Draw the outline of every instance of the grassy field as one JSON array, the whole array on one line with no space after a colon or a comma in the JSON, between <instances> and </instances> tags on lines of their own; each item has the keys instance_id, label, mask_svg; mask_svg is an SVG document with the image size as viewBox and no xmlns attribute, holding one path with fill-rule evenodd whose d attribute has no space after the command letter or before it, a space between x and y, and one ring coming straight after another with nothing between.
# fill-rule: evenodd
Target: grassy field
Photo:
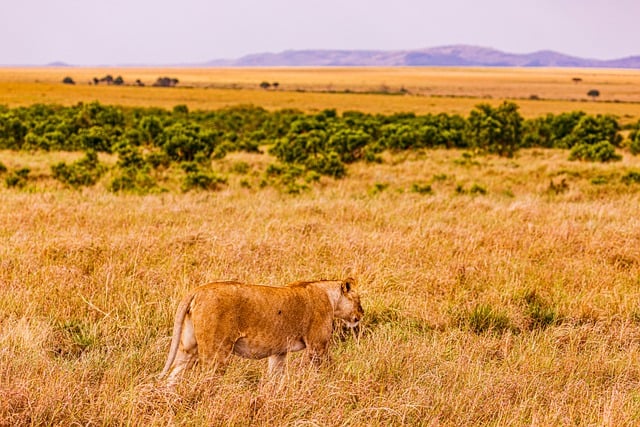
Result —
<instances>
[{"instance_id":1,"label":"grassy field","mask_svg":"<svg viewBox=\"0 0 640 427\"><path fill-rule=\"evenodd\" d=\"M0 98L2 103L11 106L51 103L68 105L96 100L103 103L132 106L156 106L171 108L178 104L185 104L194 109L214 109L237 104L254 104L270 109L295 108L310 112L331 108L389 114L397 112L434 113L456 113L466 116L477 103L486 102L496 105L506 99L516 100L524 117L534 117L551 112L556 113L581 110L591 114L615 114L623 124L640 120L640 72L635 70L457 68L151 68L37 68L0 68ZM93 86L93 78L107 75L121 76L130 86ZM173 89L149 87L160 76L178 77L180 85ZM278 89L263 90L258 87L264 81L278 84ZM592 100L586 95L591 88L601 91L597 101ZM71 76L77 85L62 85L64 76ZM146 87L131 86L136 80L142 81ZM573 78L582 79L578 84Z\"/></svg>"},{"instance_id":2,"label":"grassy field","mask_svg":"<svg viewBox=\"0 0 640 427\"><path fill-rule=\"evenodd\" d=\"M266 154L233 153L213 163L213 169L229 179L219 192L181 192L178 180L161 183L171 192L141 196L109 193L109 172L94 187L71 191L52 178L51 165L80 159L82 153L0 151L0 161L11 171L27 166L31 171L25 188L8 188L0 177L0 426L33 425L414 425L437 426L482 425L510 426L589 425L632 426L640 423L640 158L622 149L623 161L606 164L568 161L569 151L528 149L510 159L445 150L384 154L382 164L352 164L345 179L322 178L297 196L259 185L272 159ZM404 111L466 114L478 103L515 99L525 117L576 110L615 114L623 124L640 120L640 71L598 70L400 68L396 69L275 69L0 68L0 103L11 106L51 103L72 104L96 100L106 104L207 109L250 103L270 109L297 108L310 112L331 108L389 114ZM317 370L304 365L300 354L291 355L282 380L264 380L265 362L236 358L222 377L198 369L173 392L155 387L154 377L165 363L176 304L189 289L208 281L226 278L278 286L299 279L340 278L353 275L359 282L365 314L359 335L336 336L331 348L333 362ZM89 85L89 80L108 74L145 82L146 87ZM181 88L154 88L149 85L161 75L179 78ZM586 100L586 91L595 88L602 92L599 101ZM258 89L261 81L278 82L278 90ZM99 155L102 163L114 165L117 156ZM72 86L60 83L67 74L78 83Z\"/></svg>"},{"instance_id":3,"label":"grassy field","mask_svg":"<svg viewBox=\"0 0 640 427\"><path fill-rule=\"evenodd\" d=\"M514 159L463 156L463 152L438 150L385 156L382 165L354 164L344 180L325 179L300 196L285 195L272 188L243 188L241 179L263 173L266 155L235 154L213 165L220 171L237 161L251 165L245 175L231 175L227 186L219 192L130 196L108 193L104 182L83 191L64 190L50 178L49 165L73 156L61 153L21 154L1 151L2 161L10 167L28 164L39 178L21 190L0 189L0 425L472 425L637 425L640 421L640 219L640 184L621 180L629 171L640 171L640 159L627 154L618 164L569 163L565 150L524 150ZM267 362L236 359L222 378L197 371L173 393L154 389L152 377L160 371L166 357L174 309L182 295L196 285L216 279L232 279L276 285L299 279L346 277L358 278L366 313L360 335L336 339L332 346L333 363L318 370L301 365L299 356L292 357L282 381L262 381Z\"/></svg>"}]
</instances>

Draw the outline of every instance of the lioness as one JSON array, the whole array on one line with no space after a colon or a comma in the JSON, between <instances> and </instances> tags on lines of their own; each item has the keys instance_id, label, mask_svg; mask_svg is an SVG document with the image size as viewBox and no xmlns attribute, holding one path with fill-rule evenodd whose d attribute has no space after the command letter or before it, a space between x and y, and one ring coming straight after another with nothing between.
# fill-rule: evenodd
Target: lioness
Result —
<instances>
[{"instance_id":1,"label":"lioness","mask_svg":"<svg viewBox=\"0 0 640 427\"><path fill-rule=\"evenodd\" d=\"M308 349L308 356L312 363L318 364L327 357L328 346L333 329L333 318L341 319L350 327L356 327L363 315L359 296L354 288L355 282L351 277L343 280L300 281L281 287L250 285L234 281L214 282L196 288L183 299L177 309L169 354L160 378L167 377L167 384L174 385L181 372L198 362L216 367L225 367L232 354L255 359L269 357L268 372L281 371L287 353Z\"/></svg>"}]
</instances>

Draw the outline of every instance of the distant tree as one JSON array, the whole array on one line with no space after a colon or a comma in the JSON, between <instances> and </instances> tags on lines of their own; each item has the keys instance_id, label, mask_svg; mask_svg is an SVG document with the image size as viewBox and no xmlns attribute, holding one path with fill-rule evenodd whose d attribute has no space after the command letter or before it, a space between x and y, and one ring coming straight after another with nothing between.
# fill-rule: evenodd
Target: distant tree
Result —
<instances>
[{"instance_id":1,"label":"distant tree","mask_svg":"<svg viewBox=\"0 0 640 427\"><path fill-rule=\"evenodd\" d=\"M578 77L574 77L573 76L572 81L577 84L578 83L582 82L582 78Z\"/></svg>"},{"instance_id":2,"label":"distant tree","mask_svg":"<svg viewBox=\"0 0 640 427\"><path fill-rule=\"evenodd\" d=\"M600 96L600 94L599 90L595 89L592 89L587 92L587 96L588 96L595 100L596 98Z\"/></svg>"},{"instance_id":3,"label":"distant tree","mask_svg":"<svg viewBox=\"0 0 640 427\"><path fill-rule=\"evenodd\" d=\"M271 86L270 82L264 81L260 83L260 87L265 90L270 88Z\"/></svg>"},{"instance_id":4,"label":"distant tree","mask_svg":"<svg viewBox=\"0 0 640 427\"><path fill-rule=\"evenodd\" d=\"M177 78L163 77L159 77L153 85L153 86L160 87L172 87L176 86L179 82Z\"/></svg>"},{"instance_id":5,"label":"distant tree","mask_svg":"<svg viewBox=\"0 0 640 427\"><path fill-rule=\"evenodd\" d=\"M93 79L94 84L97 85L100 83L105 83L109 85L113 84L114 83L114 79L112 75L107 75L103 77L98 79L99 78L95 77Z\"/></svg>"},{"instance_id":6,"label":"distant tree","mask_svg":"<svg viewBox=\"0 0 640 427\"><path fill-rule=\"evenodd\" d=\"M274 89L278 89L279 85L279 82L274 82L273 81L272 86Z\"/></svg>"},{"instance_id":7,"label":"distant tree","mask_svg":"<svg viewBox=\"0 0 640 427\"><path fill-rule=\"evenodd\" d=\"M123 80L122 76L118 76L113 80L113 84L116 85L123 85L124 83L124 78Z\"/></svg>"},{"instance_id":8,"label":"distant tree","mask_svg":"<svg viewBox=\"0 0 640 427\"><path fill-rule=\"evenodd\" d=\"M69 84L74 85L75 83L73 79L71 77L67 76L66 78L65 76L62 82L65 84Z\"/></svg>"},{"instance_id":9,"label":"distant tree","mask_svg":"<svg viewBox=\"0 0 640 427\"><path fill-rule=\"evenodd\" d=\"M146 85L139 79L138 78L135 82L137 86L140 86L141 87Z\"/></svg>"}]
</instances>

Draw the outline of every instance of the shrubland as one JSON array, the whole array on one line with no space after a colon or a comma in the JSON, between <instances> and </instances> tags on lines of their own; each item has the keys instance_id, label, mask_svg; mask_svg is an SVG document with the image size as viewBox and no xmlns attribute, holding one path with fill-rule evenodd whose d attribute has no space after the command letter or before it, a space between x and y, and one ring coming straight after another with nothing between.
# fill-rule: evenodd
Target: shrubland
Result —
<instances>
[{"instance_id":1,"label":"shrubland","mask_svg":"<svg viewBox=\"0 0 640 427\"><path fill-rule=\"evenodd\" d=\"M514 104L479 106L468 116L400 114L388 116L328 111L310 114L292 110L269 111L247 106L211 111L124 108L94 104L5 108L0 114L0 200L0 424L261 425L636 425L640 411L639 233L640 159L633 154L640 124L623 130L614 117L569 113L523 120ZM337 332L331 350L333 361L316 371L294 354L281 380L263 379L266 362L236 358L223 376L197 369L173 391L157 388L154 377L165 361L175 306L187 290L211 280L233 279L276 286L302 279L347 277L358 279L366 315L357 334ZM576 156L577 146L595 154Z\"/></svg>"},{"instance_id":2,"label":"shrubland","mask_svg":"<svg viewBox=\"0 0 640 427\"><path fill-rule=\"evenodd\" d=\"M348 165L358 161L377 162L381 152L447 147L511 157L521 148L555 148L570 149L570 159L607 162L621 159L616 152L624 142L632 153L637 153L638 123L632 127L628 141L623 138L620 123L611 115L589 115L579 111L524 120L514 102L505 102L497 107L481 103L465 118L459 115L402 113L387 116L348 111L340 114L331 109L315 114L307 114L297 110L279 110L271 112L259 107L241 106L212 111L189 111L185 105L177 105L171 110L106 106L95 102L73 106L41 105L0 109L0 150L85 151L87 157L72 164L61 163L52 167L52 175L62 183L74 187L93 185L109 170L111 191L132 191L140 193L169 190L161 183L182 175L181 189L215 189L226 180L211 169L211 159L221 159L231 152L270 152L276 159L259 185L269 185L270 177L279 176L293 192L306 186L300 179L313 180L318 174L339 178L346 176ZM9 174L8 186L21 186L28 177L28 170ZM117 156L115 165L108 166L99 162L97 152Z\"/></svg>"}]
</instances>

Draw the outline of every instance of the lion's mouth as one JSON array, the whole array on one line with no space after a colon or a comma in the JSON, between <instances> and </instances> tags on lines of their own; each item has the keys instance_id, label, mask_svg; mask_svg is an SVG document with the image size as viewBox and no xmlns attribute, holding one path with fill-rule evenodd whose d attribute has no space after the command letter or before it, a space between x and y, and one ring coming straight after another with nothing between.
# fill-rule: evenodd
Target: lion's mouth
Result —
<instances>
[{"instance_id":1,"label":"lion's mouth","mask_svg":"<svg viewBox=\"0 0 640 427\"><path fill-rule=\"evenodd\" d=\"M347 320L345 319L344 321L347 327L352 328L353 328L357 327L360 321L360 318L356 317L353 318L349 320Z\"/></svg>"}]
</instances>

